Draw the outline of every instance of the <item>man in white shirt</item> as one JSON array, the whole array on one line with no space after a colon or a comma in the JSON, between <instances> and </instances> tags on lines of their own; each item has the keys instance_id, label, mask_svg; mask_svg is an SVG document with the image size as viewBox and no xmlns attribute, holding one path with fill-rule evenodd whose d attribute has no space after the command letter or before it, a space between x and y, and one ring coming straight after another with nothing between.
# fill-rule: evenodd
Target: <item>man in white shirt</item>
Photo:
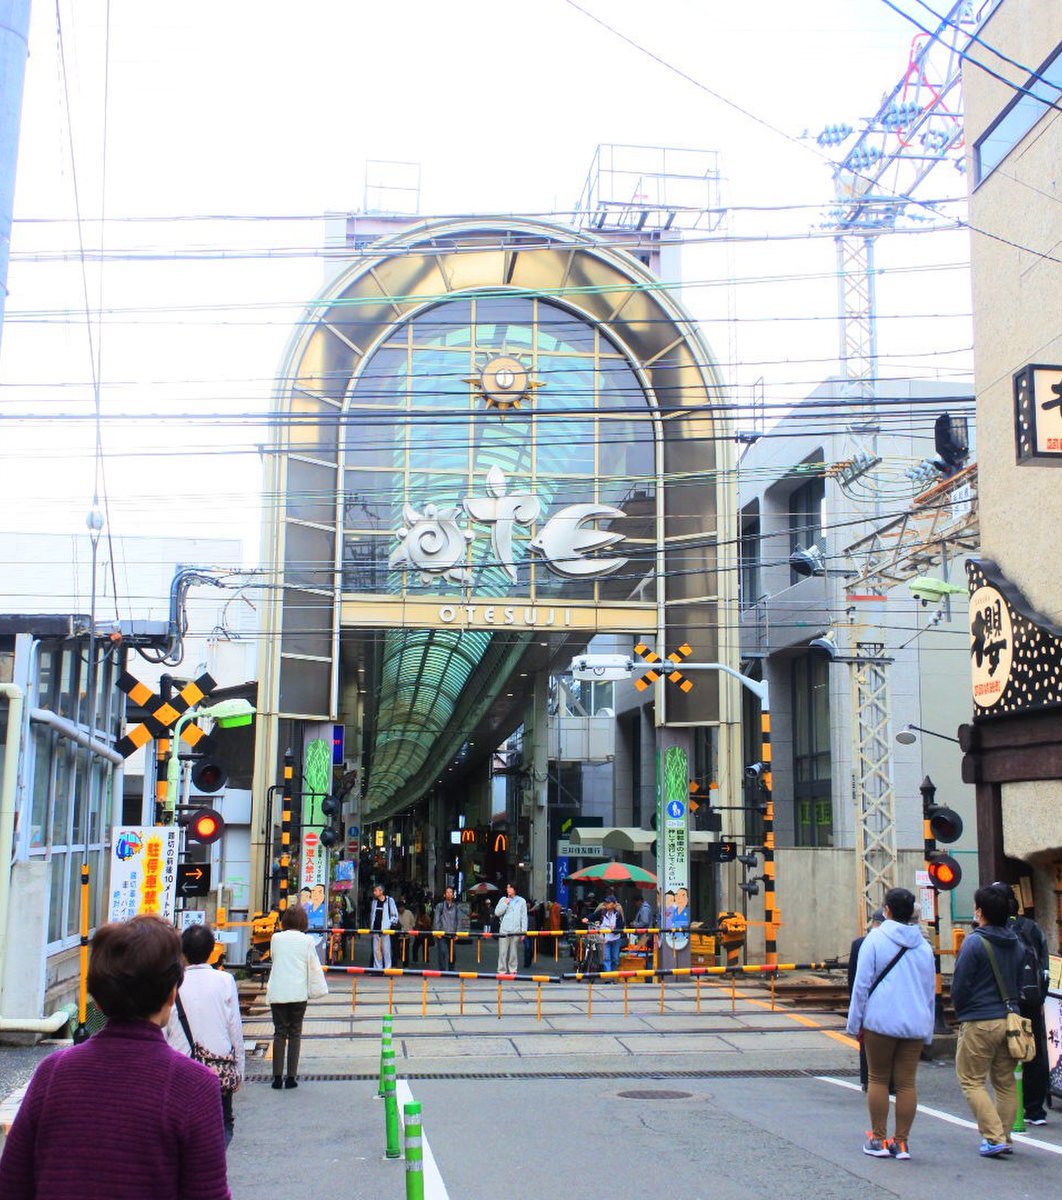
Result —
<instances>
[{"instance_id":1,"label":"man in white shirt","mask_svg":"<svg viewBox=\"0 0 1062 1200\"><path fill-rule=\"evenodd\" d=\"M392 935L389 931L400 922L394 899L386 895L383 884L376 884L373 890L373 898L370 910L370 928L372 932L373 968L390 968L392 961Z\"/></svg>"},{"instance_id":2,"label":"man in white shirt","mask_svg":"<svg viewBox=\"0 0 1062 1200\"><path fill-rule=\"evenodd\" d=\"M500 919L499 930L498 974L516 974L518 970L518 950L524 935L528 929L528 914L526 901L516 893L515 885L510 883L506 885L506 894L498 901L494 915Z\"/></svg>"}]
</instances>

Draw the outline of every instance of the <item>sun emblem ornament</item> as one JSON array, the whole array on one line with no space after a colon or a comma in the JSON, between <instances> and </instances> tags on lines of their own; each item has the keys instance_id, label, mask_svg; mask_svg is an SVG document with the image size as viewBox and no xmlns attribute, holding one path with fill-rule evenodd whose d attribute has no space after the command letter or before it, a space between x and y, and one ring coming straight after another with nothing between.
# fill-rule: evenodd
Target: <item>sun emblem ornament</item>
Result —
<instances>
[{"instance_id":1,"label":"sun emblem ornament","mask_svg":"<svg viewBox=\"0 0 1062 1200\"><path fill-rule=\"evenodd\" d=\"M523 401L536 389L542 386L542 382L531 380L529 370L515 356L502 354L492 357L481 368L478 375L466 380L483 394L487 407L503 412L518 409Z\"/></svg>"}]
</instances>

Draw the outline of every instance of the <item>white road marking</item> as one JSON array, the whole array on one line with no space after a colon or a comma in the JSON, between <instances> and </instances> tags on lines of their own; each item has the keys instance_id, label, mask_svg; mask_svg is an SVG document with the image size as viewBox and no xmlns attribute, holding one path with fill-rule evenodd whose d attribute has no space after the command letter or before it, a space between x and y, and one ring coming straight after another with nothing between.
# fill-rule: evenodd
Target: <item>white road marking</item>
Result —
<instances>
[{"instance_id":1,"label":"white road marking","mask_svg":"<svg viewBox=\"0 0 1062 1200\"><path fill-rule=\"evenodd\" d=\"M422 1130L423 1182L425 1200L449 1200L448 1192L440 1173L430 1147L428 1139ZM402 1079L396 1079L396 1094L399 1105L401 1118L403 1106L415 1100L407 1082Z\"/></svg>"},{"instance_id":2,"label":"white road marking","mask_svg":"<svg viewBox=\"0 0 1062 1200\"><path fill-rule=\"evenodd\" d=\"M947 1123L970 1129L977 1130L976 1122L955 1116L947 1112L919 1104L917 1111ZM1016 1143L1026 1145L1058 1155L1062 1155L1062 1146L1042 1141L1027 1134L1015 1133L1011 1136ZM828 1076L814 1076L817 1080L851 1090L862 1092L862 1087L850 1081Z\"/></svg>"}]
</instances>

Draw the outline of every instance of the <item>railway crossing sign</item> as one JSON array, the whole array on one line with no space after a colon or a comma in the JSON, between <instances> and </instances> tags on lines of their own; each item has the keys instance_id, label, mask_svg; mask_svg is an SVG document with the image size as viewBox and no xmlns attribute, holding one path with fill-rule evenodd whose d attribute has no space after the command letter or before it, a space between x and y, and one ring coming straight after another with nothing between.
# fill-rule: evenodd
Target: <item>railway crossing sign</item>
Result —
<instances>
[{"instance_id":1,"label":"railway crossing sign","mask_svg":"<svg viewBox=\"0 0 1062 1200\"><path fill-rule=\"evenodd\" d=\"M164 701L146 685L124 670L116 685L136 704L147 710L145 720L131 730L116 743L116 750L126 759L154 738L165 738L174 724L187 710L208 696L216 686L215 680L207 673L188 683L170 701ZM187 724L181 731L181 739L192 748L206 735L196 724Z\"/></svg>"},{"instance_id":2,"label":"railway crossing sign","mask_svg":"<svg viewBox=\"0 0 1062 1200\"><path fill-rule=\"evenodd\" d=\"M677 684L682 691L688 693L693 687L693 682L678 669L669 670L665 667L655 670L655 664L662 662L662 658L644 643L639 643L634 646L634 652L646 662L651 665L651 669L633 682L636 690L643 691L659 680L663 674L668 681ZM692 654L691 646L685 643L676 650L666 655L666 660L675 667Z\"/></svg>"}]
</instances>

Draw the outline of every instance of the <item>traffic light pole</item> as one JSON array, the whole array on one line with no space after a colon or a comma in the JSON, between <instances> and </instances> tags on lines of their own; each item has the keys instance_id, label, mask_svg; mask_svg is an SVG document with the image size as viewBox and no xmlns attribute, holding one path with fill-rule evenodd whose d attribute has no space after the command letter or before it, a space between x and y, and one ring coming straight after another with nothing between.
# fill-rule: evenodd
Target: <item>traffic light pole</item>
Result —
<instances>
[{"instance_id":1,"label":"traffic light pole","mask_svg":"<svg viewBox=\"0 0 1062 1200\"><path fill-rule=\"evenodd\" d=\"M283 777L281 839L280 872L278 910L285 911L288 902L290 862L291 854L292 788L294 757L290 749L284 754Z\"/></svg>"},{"instance_id":2,"label":"traffic light pole","mask_svg":"<svg viewBox=\"0 0 1062 1200\"><path fill-rule=\"evenodd\" d=\"M932 886L933 901L932 944L934 958L935 984L934 1019L936 1033L946 1033L947 1029L943 1015L943 1001L940 938L939 893L936 886ZM931 821L934 805L936 790L935 786L927 775L920 786L923 814L924 852L927 870L932 862L937 848L936 840L933 834Z\"/></svg>"}]
</instances>

